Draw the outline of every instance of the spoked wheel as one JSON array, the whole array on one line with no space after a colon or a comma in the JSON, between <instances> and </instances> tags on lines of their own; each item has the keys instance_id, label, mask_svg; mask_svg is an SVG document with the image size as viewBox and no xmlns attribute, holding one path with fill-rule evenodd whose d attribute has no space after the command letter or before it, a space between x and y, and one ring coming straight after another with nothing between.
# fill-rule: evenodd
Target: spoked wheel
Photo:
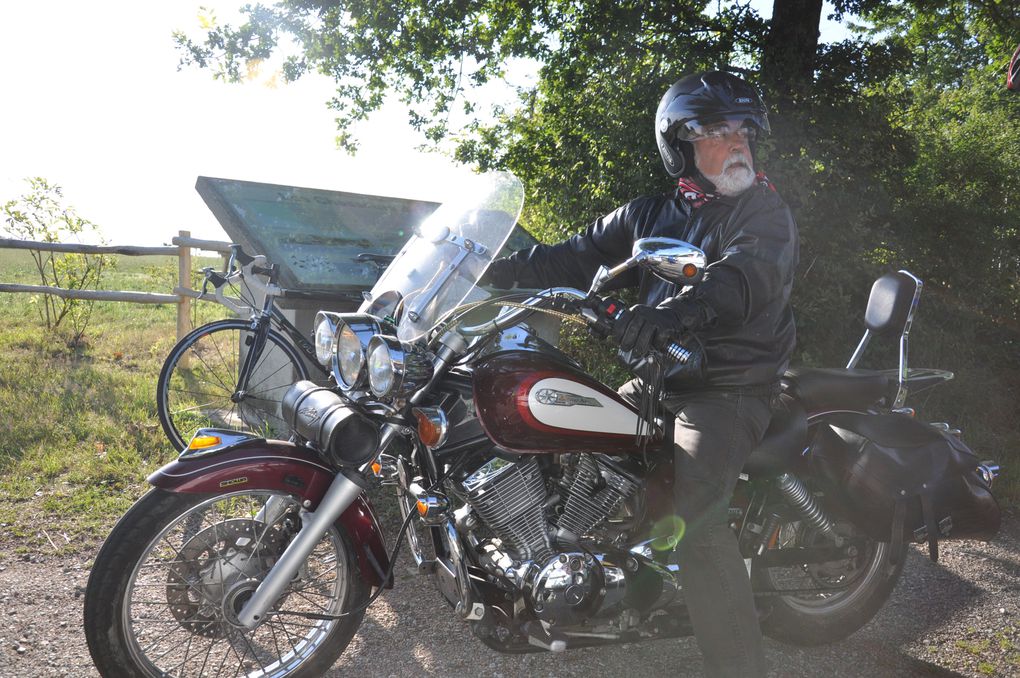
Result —
<instances>
[{"instance_id":1,"label":"spoked wheel","mask_svg":"<svg viewBox=\"0 0 1020 678\"><path fill-rule=\"evenodd\" d=\"M162 369L157 386L157 409L163 429L176 449L181 451L199 428L208 427L250 432L266 437L283 437L289 432L282 418L281 401L288 388L297 381L308 378L308 371L297 352L282 335L270 329L261 353L255 360L245 389L238 391L244 354L254 343L254 334L248 321L232 319L212 323L199 328L187 335L173 348Z\"/></svg>"},{"instance_id":2,"label":"spoked wheel","mask_svg":"<svg viewBox=\"0 0 1020 678\"><path fill-rule=\"evenodd\" d=\"M115 527L95 561L86 592L84 625L91 656L103 676L244 676L248 677L319 676L326 671L349 644L362 620L362 610L337 620L314 620L300 614L336 615L361 605L368 596L349 537L334 526L322 538L294 580L260 625L250 630L239 625L236 616L301 525L297 499L271 491L250 491L219 496L174 494L155 489L137 502Z\"/></svg>"},{"instance_id":3,"label":"spoked wheel","mask_svg":"<svg viewBox=\"0 0 1020 678\"><path fill-rule=\"evenodd\" d=\"M764 633L775 639L799 645L813 645L831 643L851 635L871 619L887 600L902 571L906 548L904 543L896 566L892 566L892 548L889 543L875 541L869 538L847 558L827 562L779 567L766 567L755 564L751 575L756 590L783 591L799 591L788 595L769 596L764 604L771 605L771 611L761 623ZM807 548L832 545L826 537L804 523L797 521L782 524L774 538L773 548ZM858 533L851 523L838 523L835 530L846 538L855 538Z\"/></svg>"}]
</instances>

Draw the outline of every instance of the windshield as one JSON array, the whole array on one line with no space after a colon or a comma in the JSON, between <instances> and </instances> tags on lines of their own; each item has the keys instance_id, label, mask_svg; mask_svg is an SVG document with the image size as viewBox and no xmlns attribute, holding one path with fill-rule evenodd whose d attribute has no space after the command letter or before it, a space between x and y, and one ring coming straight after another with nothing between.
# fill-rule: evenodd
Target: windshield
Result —
<instances>
[{"instance_id":1,"label":"windshield","mask_svg":"<svg viewBox=\"0 0 1020 678\"><path fill-rule=\"evenodd\" d=\"M524 197L523 185L512 173L499 172L472 176L464 185L459 197L443 204L416 227L415 233L400 251L370 292L360 310L377 315L391 315L397 319L397 337L405 341L415 340L430 330L449 312L464 302L484 298L486 293L474 286L488 265L504 246L519 216Z\"/></svg>"}]
</instances>

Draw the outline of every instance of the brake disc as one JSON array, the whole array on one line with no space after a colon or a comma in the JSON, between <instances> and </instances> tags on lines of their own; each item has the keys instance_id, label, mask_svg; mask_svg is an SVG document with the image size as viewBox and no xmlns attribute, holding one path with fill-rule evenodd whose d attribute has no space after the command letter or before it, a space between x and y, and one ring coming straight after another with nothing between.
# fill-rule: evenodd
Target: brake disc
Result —
<instances>
[{"instance_id":1,"label":"brake disc","mask_svg":"<svg viewBox=\"0 0 1020 678\"><path fill-rule=\"evenodd\" d=\"M249 519L229 519L204 528L189 539L179 551L169 567L166 588L167 603L172 614L180 625L193 634L213 638L224 637L229 626L225 620L223 606L226 595L245 581L260 582L286 546L286 535L280 523L268 527L260 521Z\"/></svg>"}]
</instances>

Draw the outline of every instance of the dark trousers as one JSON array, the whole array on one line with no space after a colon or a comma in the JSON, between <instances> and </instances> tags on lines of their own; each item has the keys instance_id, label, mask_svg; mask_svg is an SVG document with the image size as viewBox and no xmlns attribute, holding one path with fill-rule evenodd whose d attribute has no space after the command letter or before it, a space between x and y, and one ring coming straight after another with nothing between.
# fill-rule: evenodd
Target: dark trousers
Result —
<instances>
[{"instance_id":1,"label":"dark trousers","mask_svg":"<svg viewBox=\"0 0 1020 678\"><path fill-rule=\"evenodd\" d=\"M705 675L747 678L766 675L763 644L747 569L739 552L736 537L728 525L727 508L745 460L762 438L771 418L770 397L728 392L693 393L664 399L663 407L674 414L675 513L685 520L686 529L677 549L683 592L698 643L704 658ZM619 391L629 399L636 393L637 384L630 382Z\"/></svg>"}]
</instances>

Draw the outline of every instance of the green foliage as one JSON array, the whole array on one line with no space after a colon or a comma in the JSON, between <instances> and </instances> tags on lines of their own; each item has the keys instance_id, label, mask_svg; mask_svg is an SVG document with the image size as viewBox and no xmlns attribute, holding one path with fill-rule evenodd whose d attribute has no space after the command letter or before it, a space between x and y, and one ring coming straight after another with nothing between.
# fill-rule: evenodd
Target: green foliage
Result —
<instances>
[{"instance_id":1,"label":"green foliage","mask_svg":"<svg viewBox=\"0 0 1020 678\"><path fill-rule=\"evenodd\" d=\"M79 242L82 236L99 233L96 225L78 215L72 207L63 205L62 188L42 178L36 177L28 179L30 190L18 198L6 202L2 208L6 233L16 239L48 243ZM106 255L46 252L41 250L30 250L42 285L73 290L98 289L105 269L113 265L114 260ZM92 314L94 301L75 299L63 299L54 295L43 294L39 312L48 329L57 329L66 317L71 327L67 344L76 348L81 344Z\"/></svg>"}]
</instances>

